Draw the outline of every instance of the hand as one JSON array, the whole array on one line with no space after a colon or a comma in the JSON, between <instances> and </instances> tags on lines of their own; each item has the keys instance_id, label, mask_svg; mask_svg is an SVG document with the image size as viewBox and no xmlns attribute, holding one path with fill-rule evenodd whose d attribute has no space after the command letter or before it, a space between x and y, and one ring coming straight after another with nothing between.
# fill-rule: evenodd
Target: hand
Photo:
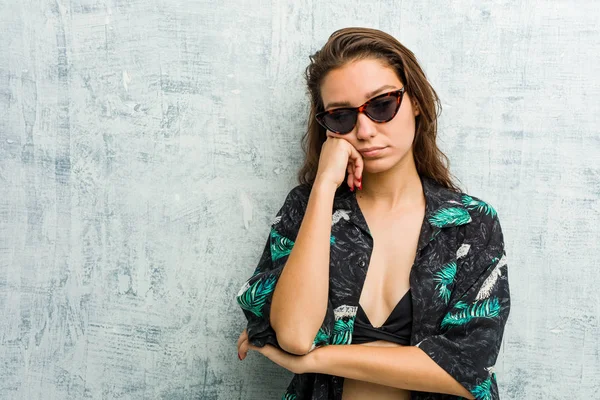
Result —
<instances>
[{"instance_id":1,"label":"hand","mask_svg":"<svg viewBox=\"0 0 600 400\"><path fill-rule=\"evenodd\" d=\"M356 187L362 186L361 182L364 163L362 156L351 143L340 137L336 137L328 132L326 141L323 143L320 156L316 180L327 181L336 185L336 188L340 186L346 176L346 172L348 172L347 179L348 185L352 190Z\"/></svg>"},{"instance_id":2,"label":"hand","mask_svg":"<svg viewBox=\"0 0 600 400\"><path fill-rule=\"evenodd\" d=\"M248 330L244 329L239 337L237 342L238 354L238 358L241 360L245 359L247 355L249 348L250 345L248 339L247 331Z\"/></svg>"},{"instance_id":3,"label":"hand","mask_svg":"<svg viewBox=\"0 0 600 400\"><path fill-rule=\"evenodd\" d=\"M305 355L296 355L288 353L271 345L266 345L262 348L254 346L249 343L246 329L245 328L238 340L238 352L240 360L242 360L246 358L248 351L255 351L260 353L275 363L295 374L302 374L310 372L314 372L314 362L313 351Z\"/></svg>"}]
</instances>

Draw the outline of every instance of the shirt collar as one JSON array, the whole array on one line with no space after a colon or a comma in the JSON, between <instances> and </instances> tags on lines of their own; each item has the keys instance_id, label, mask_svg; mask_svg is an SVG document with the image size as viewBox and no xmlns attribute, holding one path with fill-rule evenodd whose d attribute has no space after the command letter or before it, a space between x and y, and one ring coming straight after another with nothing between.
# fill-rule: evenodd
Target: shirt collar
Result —
<instances>
[{"instance_id":1,"label":"shirt collar","mask_svg":"<svg viewBox=\"0 0 600 400\"><path fill-rule=\"evenodd\" d=\"M445 187L431 178L420 176L424 194L426 201L426 211L419 238L418 251L422 249L437 236L442 229L452 227L463 225L471 222L471 216L463 202L461 193ZM356 192L351 191L345 182L336 191L334 199L334 210L341 209L350 210L350 221L355 225L366 233L371 236L368 226L356 199Z\"/></svg>"}]
</instances>

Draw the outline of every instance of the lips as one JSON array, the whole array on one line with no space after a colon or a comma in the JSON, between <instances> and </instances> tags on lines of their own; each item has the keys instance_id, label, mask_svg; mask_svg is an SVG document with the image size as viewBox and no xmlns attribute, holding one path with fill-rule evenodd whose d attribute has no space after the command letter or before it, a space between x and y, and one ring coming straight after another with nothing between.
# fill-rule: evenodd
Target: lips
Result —
<instances>
[{"instance_id":1,"label":"lips","mask_svg":"<svg viewBox=\"0 0 600 400\"><path fill-rule=\"evenodd\" d=\"M368 148L359 150L359 151L363 156L368 157L375 156L382 152L386 147L370 147L372 148Z\"/></svg>"},{"instance_id":2,"label":"lips","mask_svg":"<svg viewBox=\"0 0 600 400\"><path fill-rule=\"evenodd\" d=\"M377 150L385 148L386 147L369 147L371 148L362 149L358 151L362 153L366 152L370 152L374 150Z\"/></svg>"}]
</instances>

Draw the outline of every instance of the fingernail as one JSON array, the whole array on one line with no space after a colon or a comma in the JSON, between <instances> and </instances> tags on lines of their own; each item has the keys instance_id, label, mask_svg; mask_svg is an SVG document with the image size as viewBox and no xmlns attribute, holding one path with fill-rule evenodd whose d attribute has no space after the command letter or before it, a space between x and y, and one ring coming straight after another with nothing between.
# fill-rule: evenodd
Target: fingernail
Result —
<instances>
[{"instance_id":1,"label":"fingernail","mask_svg":"<svg viewBox=\"0 0 600 400\"><path fill-rule=\"evenodd\" d=\"M358 188L360 190L362 190L362 183L361 183Z\"/></svg>"},{"instance_id":2,"label":"fingernail","mask_svg":"<svg viewBox=\"0 0 600 400\"><path fill-rule=\"evenodd\" d=\"M240 355L238 351L238 356L239 360L243 360L242 359Z\"/></svg>"},{"instance_id":3,"label":"fingernail","mask_svg":"<svg viewBox=\"0 0 600 400\"><path fill-rule=\"evenodd\" d=\"M353 193L354 190L354 186L351 186L350 189Z\"/></svg>"}]
</instances>

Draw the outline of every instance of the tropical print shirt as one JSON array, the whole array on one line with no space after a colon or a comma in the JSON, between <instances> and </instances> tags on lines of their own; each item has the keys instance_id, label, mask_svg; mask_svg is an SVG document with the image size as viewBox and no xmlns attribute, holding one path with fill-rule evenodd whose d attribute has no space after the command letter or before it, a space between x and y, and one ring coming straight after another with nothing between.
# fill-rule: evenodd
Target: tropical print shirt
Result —
<instances>
[{"instance_id":1,"label":"tropical print shirt","mask_svg":"<svg viewBox=\"0 0 600 400\"><path fill-rule=\"evenodd\" d=\"M498 388L494 369L510 307L507 265L502 232L497 213L493 207L480 199L444 187L432 179L421 176L426 203L425 217L420 232L416 257L409 276L413 308L412 331L410 345L417 346L473 394L476 399L499 399ZM330 278L328 308L323 323L314 340L311 351L322 346L351 344L355 318L373 247L373 238L353 192L343 183L336 191L333 204L330 246ZM303 184L295 187L289 192L282 206L272 221L270 233L257 266L252 275L242 286L236 298L246 318L249 343L259 347L270 344L280 348L269 320L271 300L275 286L293 246L308 203L311 185ZM294 375L282 399L341 400L344 378L327 374L308 373ZM459 399L459 396L412 391L411 398L415 400L444 399Z\"/></svg>"}]
</instances>

